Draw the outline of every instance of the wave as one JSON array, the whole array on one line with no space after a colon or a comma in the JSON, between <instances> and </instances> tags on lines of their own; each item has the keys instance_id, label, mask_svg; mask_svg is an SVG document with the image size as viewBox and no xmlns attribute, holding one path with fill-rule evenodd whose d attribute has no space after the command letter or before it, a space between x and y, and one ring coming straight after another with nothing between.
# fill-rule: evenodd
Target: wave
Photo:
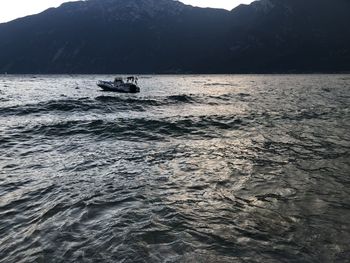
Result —
<instances>
[{"instance_id":1,"label":"wave","mask_svg":"<svg viewBox=\"0 0 350 263\"><path fill-rule=\"evenodd\" d=\"M217 86L224 87L222 86L234 87L238 86L237 84L229 83L207 83L203 85L206 86Z\"/></svg>"},{"instance_id":2,"label":"wave","mask_svg":"<svg viewBox=\"0 0 350 263\"><path fill-rule=\"evenodd\" d=\"M45 102L41 102L34 104L29 104L6 107L0 108L0 115L5 116L9 116L13 115L20 116L35 114L42 114L54 112L75 112L98 111L108 112L125 110L144 111L144 107L155 105L157 105L157 103L150 100L144 101L137 100L133 99L123 99L116 97L101 96L94 99L84 98L75 99L53 100Z\"/></svg>"},{"instance_id":3,"label":"wave","mask_svg":"<svg viewBox=\"0 0 350 263\"><path fill-rule=\"evenodd\" d=\"M176 105L185 104L219 104L225 101L231 100L234 97L231 95L207 96L201 95L175 95L163 97L153 97L147 98L143 97L99 96L93 99L91 98L73 98L69 99L53 100L37 103L4 107L0 107L0 115L5 116L9 116L13 115L20 116L35 114L41 114L53 112L83 112L92 110L103 111L101 112L126 111L130 110L137 111L145 111L150 107L155 107Z\"/></svg>"},{"instance_id":4,"label":"wave","mask_svg":"<svg viewBox=\"0 0 350 263\"><path fill-rule=\"evenodd\" d=\"M6 115L4 116L13 115L17 115L21 116L24 115L35 114L44 112L59 111L65 112L72 111L84 111L96 108L95 103L91 100L83 98L79 99L73 99L57 100L53 100L46 102L41 102L34 104L30 104L14 106L0 108L0 115Z\"/></svg>"},{"instance_id":5,"label":"wave","mask_svg":"<svg viewBox=\"0 0 350 263\"><path fill-rule=\"evenodd\" d=\"M27 141L33 138L41 140L43 136L46 138L52 138L70 136L96 137L102 139L106 139L110 138L135 141L160 140L166 140L172 138L189 138L193 139L212 138L222 138L229 135L231 131L242 130L247 132L258 127L271 127L271 125L288 125L295 122L307 124L312 120L320 122L335 118L340 115L345 117L349 115L343 109L331 109L320 111L313 109L303 110L295 112L293 111L280 113L264 112L252 112L239 115L223 115L183 116L160 118L143 117L137 118L95 119L30 122L24 125L15 126L1 132L1 144L11 147L13 143ZM65 109L70 108L65 105Z\"/></svg>"},{"instance_id":6,"label":"wave","mask_svg":"<svg viewBox=\"0 0 350 263\"><path fill-rule=\"evenodd\" d=\"M233 116L204 116L198 117L190 116L177 119L172 118L154 119L139 118L133 119L97 120L77 120L43 123L39 123L32 125L24 125L11 128L10 132L4 132L1 137L6 139L2 140L2 144L10 146L12 141L18 142L20 138L27 141L33 138L41 140L42 136L52 138L56 137L77 136L91 136L103 139L113 138L136 141L153 140L163 140L169 138L191 137L212 138L219 136L223 136L223 131L231 129L242 129L247 123Z\"/></svg>"},{"instance_id":7,"label":"wave","mask_svg":"<svg viewBox=\"0 0 350 263\"><path fill-rule=\"evenodd\" d=\"M200 101L197 99L195 99L193 95L175 95L171 96L161 97L145 98L141 97L137 98L127 98L112 96L100 96L96 98L97 101L111 103L117 103L138 104L144 106L161 106L173 104L186 103L197 103Z\"/></svg>"}]
</instances>

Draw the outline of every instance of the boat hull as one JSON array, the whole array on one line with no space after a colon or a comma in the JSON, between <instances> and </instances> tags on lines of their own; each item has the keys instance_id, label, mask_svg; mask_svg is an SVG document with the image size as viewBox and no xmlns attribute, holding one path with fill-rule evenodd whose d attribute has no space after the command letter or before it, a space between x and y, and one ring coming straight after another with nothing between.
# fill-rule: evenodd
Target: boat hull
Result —
<instances>
[{"instance_id":1,"label":"boat hull","mask_svg":"<svg viewBox=\"0 0 350 263\"><path fill-rule=\"evenodd\" d=\"M133 83L129 83L115 84L113 82L99 81L97 84L102 90L110 92L129 93L138 93L140 92L140 88L134 84Z\"/></svg>"}]
</instances>

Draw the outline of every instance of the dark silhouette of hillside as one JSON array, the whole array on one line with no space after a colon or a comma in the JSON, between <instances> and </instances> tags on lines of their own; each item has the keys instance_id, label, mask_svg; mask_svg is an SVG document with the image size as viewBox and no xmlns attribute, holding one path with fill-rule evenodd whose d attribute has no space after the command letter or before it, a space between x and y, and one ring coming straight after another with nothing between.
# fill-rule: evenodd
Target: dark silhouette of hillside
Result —
<instances>
[{"instance_id":1,"label":"dark silhouette of hillside","mask_svg":"<svg viewBox=\"0 0 350 263\"><path fill-rule=\"evenodd\" d=\"M0 24L0 72L17 73L259 73L292 72L337 72L350 70L350 0L261 0L248 5L242 5L230 11L216 9L191 7L172 0L90 0L63 4L58 8L49 9L42 13L15 20L8 23Z\"/></svg>"}]
</instances>

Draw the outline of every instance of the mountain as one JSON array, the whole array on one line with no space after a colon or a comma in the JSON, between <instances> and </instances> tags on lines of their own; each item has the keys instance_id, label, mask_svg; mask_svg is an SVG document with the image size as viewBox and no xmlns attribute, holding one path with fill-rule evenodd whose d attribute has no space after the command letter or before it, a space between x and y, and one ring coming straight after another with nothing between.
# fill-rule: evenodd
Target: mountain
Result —
<instances>
[{"instance_id":1,"label":"mountain","mask_svg":"<svg viewBox=\"0 0 350 263\"><path fill-rule=\"evenodd\" d=\"M286 72L334 72L350 70L350 15L350 0L262 0L254 2L250 5L242 5L230 11L216 9L192 7L173 0L88 0L63 4L58 8L51 8L42 13L15 20L8 23L0 24L0 72L17 73L249 73Z\"/></svg>"},{"instance_id":2,"label":"mountain","mask_svg":"<svg viewBox=\"0 0 350 263\"><path fill-rule=\"evenodd\" d=\"M254 2L249 6L240 6L232 12L230 40L229 64L232 71L274 72L318 72L348 71L350 67L350 1L346 0L264 0Z\"/></svg>"}]
</instances>

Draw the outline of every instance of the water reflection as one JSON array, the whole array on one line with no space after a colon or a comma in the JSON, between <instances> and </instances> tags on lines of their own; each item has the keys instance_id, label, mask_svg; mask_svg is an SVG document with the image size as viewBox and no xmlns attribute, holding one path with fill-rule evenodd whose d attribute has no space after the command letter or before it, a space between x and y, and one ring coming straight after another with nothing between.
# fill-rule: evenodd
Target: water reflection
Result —
<instances>
[{"instance_id":1,"label":"water reflection","mask_svg":"<svg viewBox=\"0 0 350 263\"><path fill-rule=\"evenodd\" d=\"M343 75L321 76L300 76L157 76L140 78L142 93L135 95L101 93L95 86L96 79L107 79L113 76L40 76L33 78L26 76L5 76L0 84L1 95L0 116L0 256L0 262L188 262L345 262L348 257L350 225L348 180L350 139L348 133L350 121L348 79Z\"/></svg>"}]
</instances>

